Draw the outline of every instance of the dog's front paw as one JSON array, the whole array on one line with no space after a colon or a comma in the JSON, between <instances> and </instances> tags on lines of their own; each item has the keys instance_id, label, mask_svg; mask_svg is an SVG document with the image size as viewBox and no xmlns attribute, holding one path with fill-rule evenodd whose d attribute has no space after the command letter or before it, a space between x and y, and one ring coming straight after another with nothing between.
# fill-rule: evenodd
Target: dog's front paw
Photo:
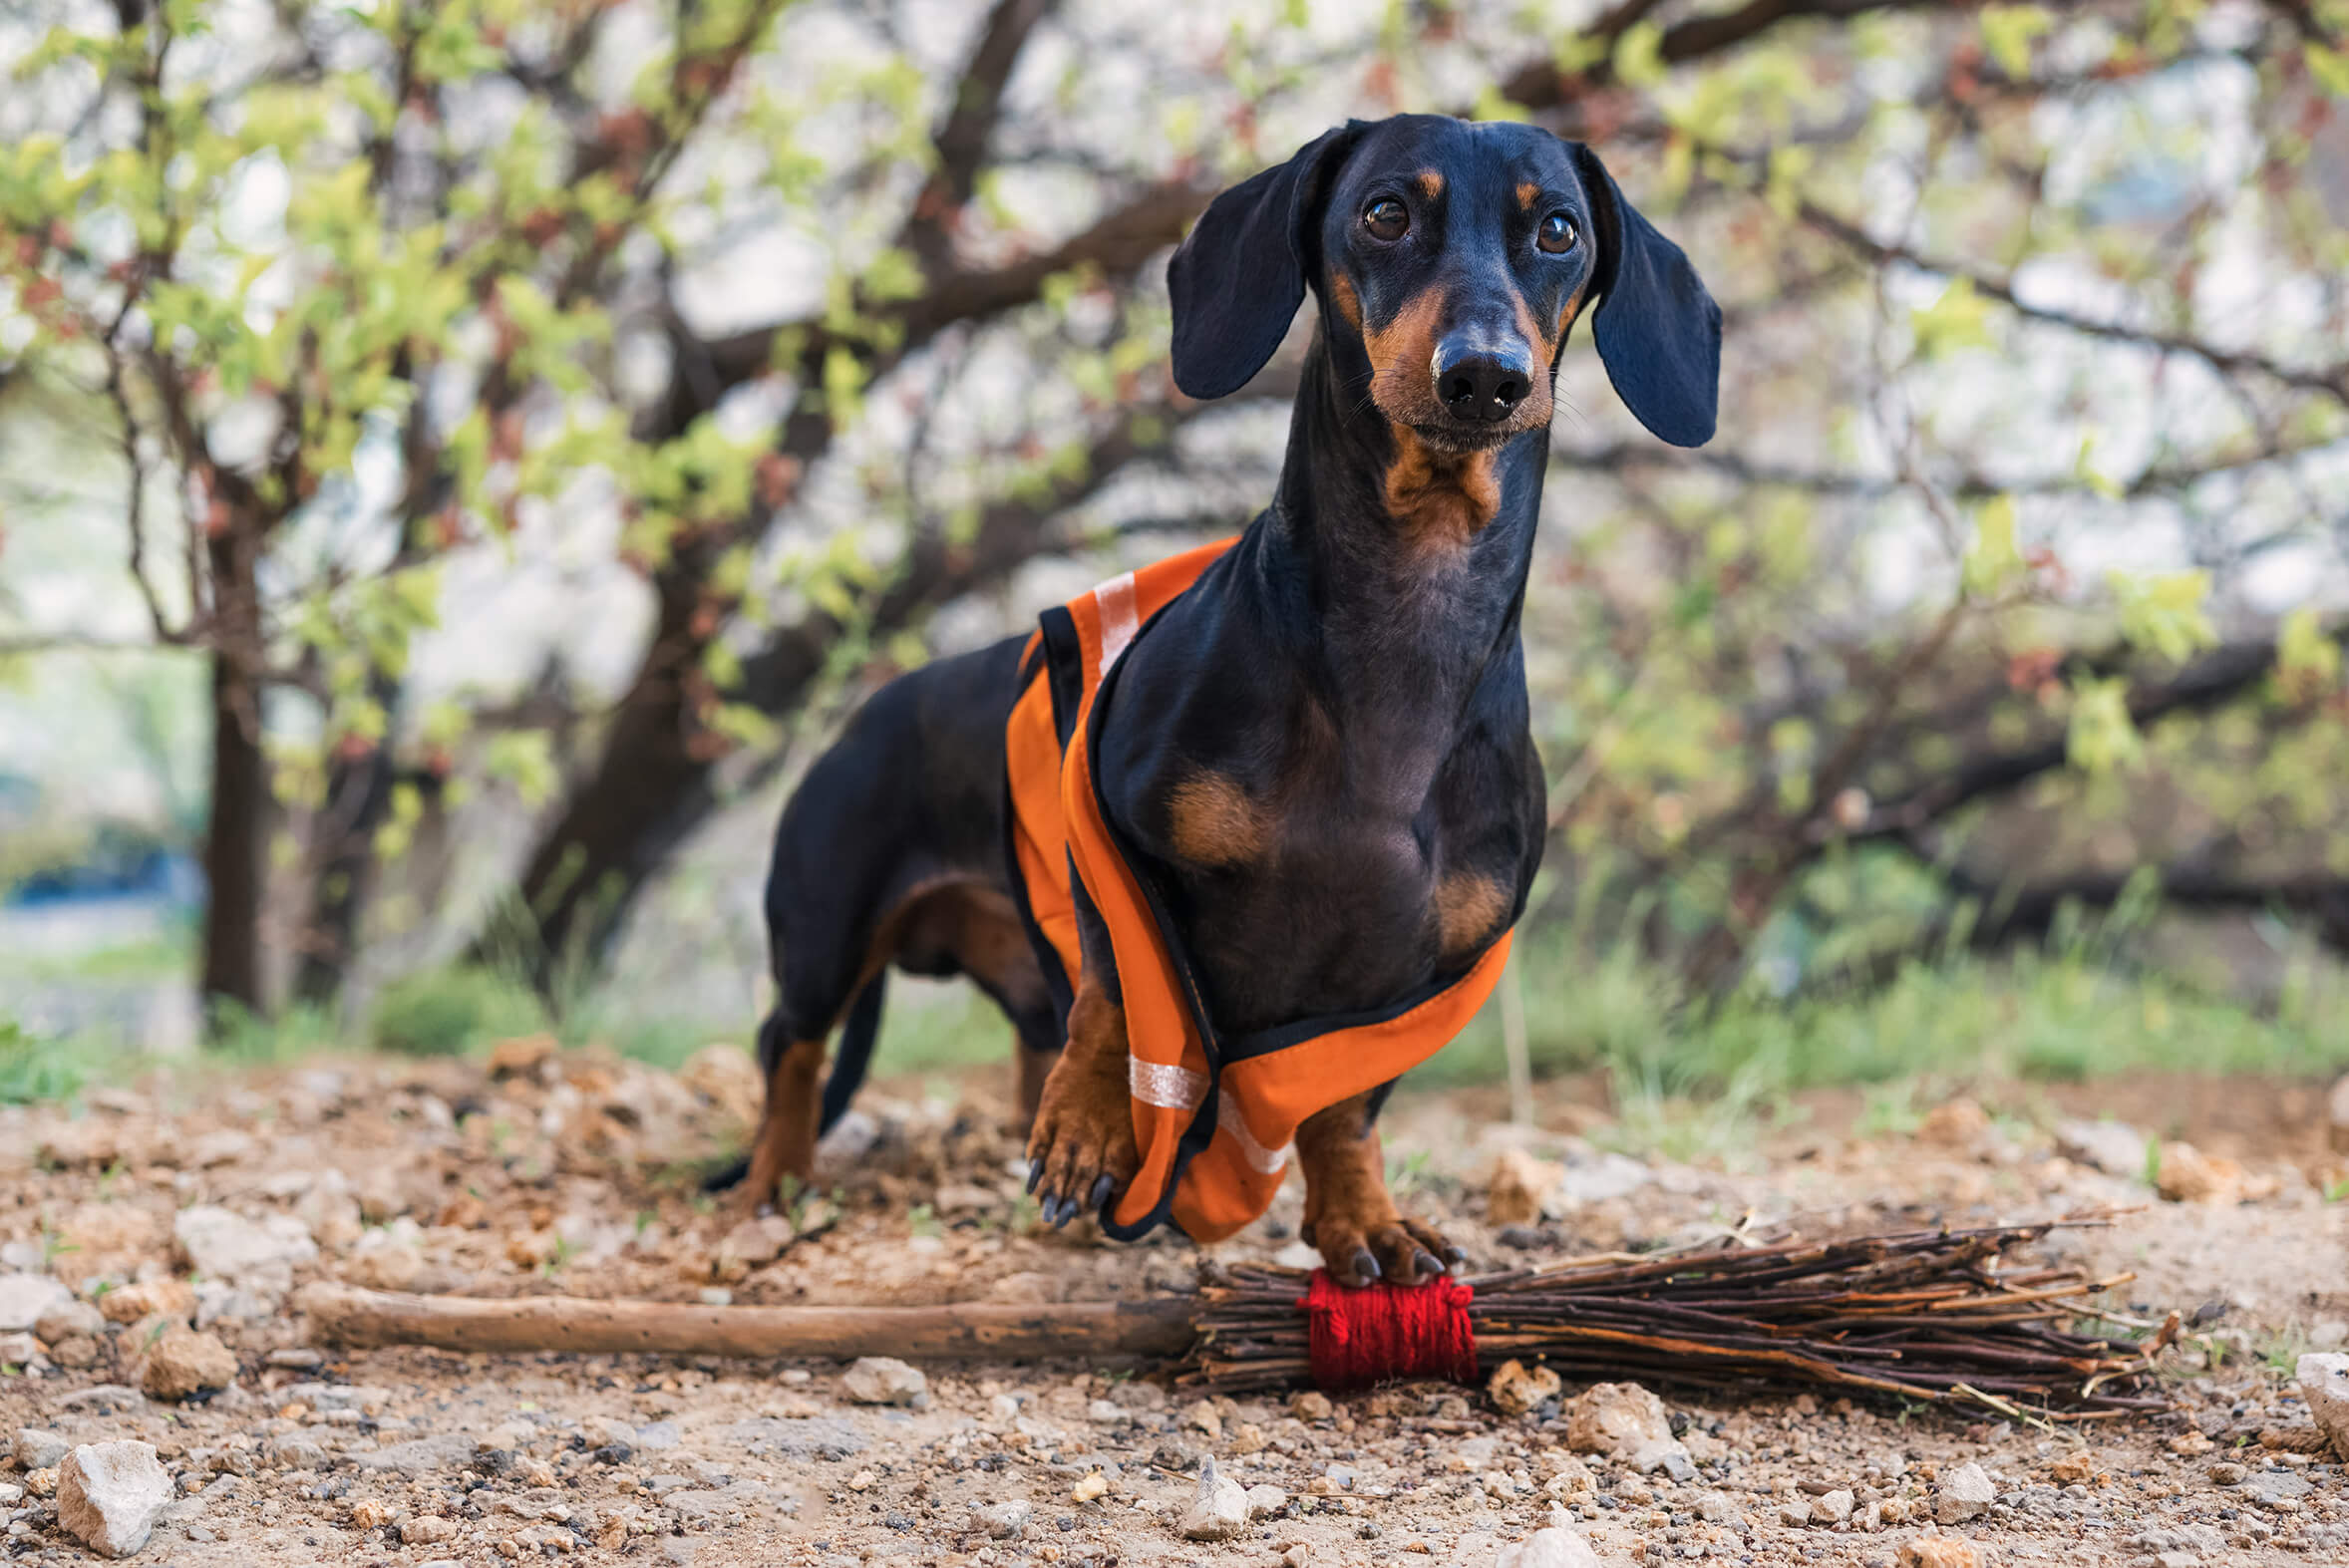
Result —
<instances>
[{"instance_id":1,"label":"dog's front paw","mask_svg":"<svg viewBox=\"0 0 2349 1568\"><path fill-rule=\"evenodd\" d=\"M1432 1226L1399 1217L1389 1205L1384 1214L1324 1214L1303 1227L1302 1238L1321 1253L1326 1270L1337 1283L1350 1289L1381 1282L1412 1287L1448 1273L1465 1259L1465 1254Z\"/></svg>"},{"instance_id":2,"label":"dog's front paw","mask_svg":"<svg viewBox=\"0 0 2349 1568\"><path fill-rule=\"evenodd\" d=\"M1133 1180L1141 1161L1126 1085L1120 1075L1088 1070L1088 1064L1066 1056L1048 1078L1028 1144L1030 1189L1042 1205L1043 1219L1058 1227L1080 1212L1101 1212Z\"/></svg>"}]
</instances>

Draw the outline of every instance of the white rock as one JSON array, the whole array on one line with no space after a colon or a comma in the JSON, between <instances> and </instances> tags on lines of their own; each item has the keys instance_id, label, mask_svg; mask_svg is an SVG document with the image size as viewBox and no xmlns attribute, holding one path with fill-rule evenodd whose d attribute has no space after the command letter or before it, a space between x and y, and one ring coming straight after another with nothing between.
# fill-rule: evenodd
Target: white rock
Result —
<instances>
[{"instance_id":1,"label":"white rock","mask_svg":"<svg viewBox=\"0 0 2349 1568\"><path fill-rule=\"evenodd\" d=\"M1185 1539L1195 1541L1220 1541L1234 1538L1246 1528L1250 1517L1247 1493L1237 1481L1221 1474L1209 1456L1201 1461L1197 1492L1191 1504L1178 1523L1178 1533Z\"/></svg>"},{"instance_id":2,"label":"white rock","mask_svg":"<svg viewBox=\"0 0 2349 1568\"><path fill-rule=\"evenodd\" d=\"M1969 1461L1940 1475L1935 1491L1934 1510L1936 1520L1945 1525L1963 1522L1985 1513L1995 1500L1996 1492L1993 1482L1978 1463Z\"/></svg>"},{"instance_id":3,"label":"white rock","mask_svg":"<svg viewBox=\"0 0 2349 1568\"><path fill-rule=\"evenodd\" d=\"M1535 1532L1520 1542L1502 1548L1495 1561L1495 1568L1600 1568L1599 1560L1583 1535L1575 1530L1553 1524Z\"/></svg>"},{"instance_id":4,"label":"white rock","mask_svg":"<svg viewBox=\"0 0 2349 1568\"><path fill-rule=\"evenodd\" d=\"M46 1313L74 1302L73 1293L63 1283L49 1276L30 1273L0 1274L0 1335L33 1330Z\"/></svg>"},{"instance_id":5,"label":"white rock","mask_svg":"<svg viewBox=\"0 0 2349 1568\"><path fill-rule=\"evenodd\" d=\"M32 1327L37 1338L50 1345L56 1345L59 1341L78 1336L94 1338L105 1332L107 1320L97 1307L70 1297L44 1311Z\"/></svg>"},{"instance_id":6,"label":"white rock","mask_svg":"<svg viewBox=\"0 0 2349 1568\"><path fill-rule=\"evenodd\" d=\"M173 1234L178 1246L196 1272L253 1290L281 1295L290 1288L293 1267L314 1262L319 1254L307 1228L292 1215L272 1213L257 1223L216 1205L196 1205L180 1211L173 1220Z\"/></svg>"},{"instance_id":7,"label":"white rock","mask_svg":"<svg viewBox=\"0 0 2349 1568\"><path fill-rule=\"evenodd\" d=\"M1814 1516L1821 1522L1831 1524L1848 1522L1857 1503L1854 1493L1847 1489L1835 1489L1815 1498L1813 1505Z\"/></svg>"},{"instance_id":8,"label":"white rock","mask_svg":"<svg viewBox=\"0 0 2349 1568\"><path fill-rule=\"evenodd\" d=\"M27 1471L50 1468L59 1464L71 1446L62 1435L54 1431L29 1426L19 1428L15 1435L12 1451L14 1459L20 1468Z\"/></svg>"},{"instance_id":9,"label":"white rock","mask_svg":"<svg viewBox=\"0 0 2349 1568\"><path fill-rule=\"evenodd\" d=\"M842 1386L848 1397L859 1404L901 1406L911 1405L927 1393L926 1376L919 1370L895 1358L868 1357L857 1360L843 1377Z\"/></svg>"},{"instance_id":10,"label":"white rock","mask_svg":"<svg viewBox=\"0 0 2349 1568\"><path fill-rule=\"evenodd\" d=\"M1578 1206L1625 1196L1646 1186L1656 1179L1653 1169L1641 1161L1618 1152L1610 1151L1595 1156L1569 1161L1547 1207L1562 1214Z\"/></svg>"},{"instance_id":11,"label":"white rock","mask_svg":"<svg viewBox=\"0 0 2349 1568\"><path fill-rule=\"evenodd\" d=\"M1032 1504L1023 1498L973 1508L973 1519L992 1538L1002 1540L1018 1538L1025 1530L1033 1511Z\"/></svg>"},{"instance_id":12,"label":"white rock","mask_svg":"<svg viewBox=\"0 0 2349 1568\"><path fill-rule=\"evenodd\" d=\"M2059 1123L2055 1130L2056 1147L2066 1157L2113 1175L2142 1180L2147 1168L2147 1136L2136 1128L2120 1122L2074 1119Z\"/></svg>"},{"instance_id":13,"label":"white rock","mask_svg":"<svg viewBox=\"0 0 2349 1568\"><path fill-rule=\"evenodd\" d=\"M77 1447L68 1454L59 1469L57 1499L59 1524L95 1552L117 1558L133 1555L145 1545L157 1521L176 1493L171 1479L159 1462L155 1447L142 1441L120 1440Z\"/></svg>"},{"instance_id":14,"label":"white rock","mask_svg":"<svg viewBox=\"0 0 2349 1568\"><path fill-rule=\"evenodd\" d=\"M2336 1455L2349 1460L2349 1353L2311 1353L2298 1357L2295 1375L2303 1397L2318 1426L2329 1436Z\"/></svg>"}]
</instances>

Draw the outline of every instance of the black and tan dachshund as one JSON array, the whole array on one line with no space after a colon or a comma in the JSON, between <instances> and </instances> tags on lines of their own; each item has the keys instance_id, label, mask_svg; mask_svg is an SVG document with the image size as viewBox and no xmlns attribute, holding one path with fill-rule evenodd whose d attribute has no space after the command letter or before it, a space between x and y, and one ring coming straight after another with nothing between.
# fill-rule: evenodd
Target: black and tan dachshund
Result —
<instances>
[{"instance_id":1,"label":"black and tan dachshund","mask_svg":"<svg viewBox=\"0 0 2349 1568\"><path fill-rule=\"evenodd\" d=\"M1174 380L1188 397L1214 400L1239 390L1275 353L1308 289L1316 297L1315 331L1272 503L1130 652L1098 741L1105 814L1147 865L1188 947L1214 1028L1239 1033L1380 1007L1462 971L1520 913L1544 845L1543 779L1530 736L1519 621L1542 490L1555 368L1573 322L1594 301L1594 341L1616 393L1648 430L1673 445L1702 445L1714 431L1721 315L1681 251L1632 208L1592 151L1528 126L1408 116L1338 128L1214 199L1171 261ZM1021 638L910 672L876 693L809 773L782 816L766 898L779 1002L759 1034L767 1106L748 1163L748 1203L770 1202L782 1177L810 1175L816 1141L862 1080L879 1021L885 968L973 978L1016 1027L1035 1177L1048 1219L1102 1208L1137 1171L1123 1002L1102 920L1079 899L1082 972L1065 1018L1021 919L1005 850L1005 726L1021 677ZM1439 1232L1400 1215L1387 1189L1375 1121L1383 1089L1333 1104L1296 1129L1308 1239L1341 1283L1416 1283L1461 1261ZM844 1025L839 1062L820 1088L829 1036Z\"/></svg>"}]
</instances>

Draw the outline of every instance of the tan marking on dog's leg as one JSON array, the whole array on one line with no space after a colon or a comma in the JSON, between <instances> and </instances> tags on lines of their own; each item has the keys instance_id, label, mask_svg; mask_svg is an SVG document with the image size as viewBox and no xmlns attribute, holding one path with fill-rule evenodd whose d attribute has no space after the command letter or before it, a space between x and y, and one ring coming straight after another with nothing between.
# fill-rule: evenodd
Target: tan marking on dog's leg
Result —
<instances>
[{"instance_id":1,"label":"tan marking on dog's leg","mask_svg":"<svg viewBox=\"0 0 2349 1568\"><path fill-rule=\"evenodd\" d=\"M1443 1273L1464 1256L1434 1228L1401 1218L1386 1185L1381 1140L1370 1115L1371 1094L1365 1093L1314 1114L1299 1126L1295 1141L1297 1159L1307 1181L1301 1238L1319 1251L1330 1274L1339 1284L1357 1288L1381 1279L1397 1285L1415 1285Z\"/></svg>"},{"instance_id":2,"label":"tan marking on dog's leg","mask_svg":"<svg viewBox=\"0 0 2349 1568\"><path fill-rule=\"evenodd\" d=\"M825 1039L794 1041L781 1053L768 1079L765 1103L748 1178L739 1204L753 1214L775 1201L780 1182L787 1174L804 1182L813 1180L815 1148L821 1115L821 1080L827 1054Z\"/></svg>"},{"instance_id":3,"label":"tan marking on dog's leg","mask_svg":"<svg viewBox=\"0 0 2349 1568\"><path fill-rule=\"evenodd\" d=\"M1094 1211L1102 1179L1108 1178L1107 1194L1121 1193L1140 1169L1141 1157L1133 1119L1129 1084L1129 1043L1124 1009L1109 1000L1101 987L1081 982L1069 1018L1069 1041L1046 1079L1027 1148L1032 1164L1041 1162L1034 1189L1040 1200L1049 1200L1047 1214L1057 1224L1076 1213Z\"/></svg>"}]
</instances>

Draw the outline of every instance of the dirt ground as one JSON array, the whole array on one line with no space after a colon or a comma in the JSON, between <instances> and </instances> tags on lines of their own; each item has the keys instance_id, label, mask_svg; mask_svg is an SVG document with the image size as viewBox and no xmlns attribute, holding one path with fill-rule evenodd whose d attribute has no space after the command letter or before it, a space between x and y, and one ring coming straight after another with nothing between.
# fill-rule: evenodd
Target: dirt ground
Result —
<instances>
[{"instance_id":1,"label":"dirt ground","mask_svg":"<svg viewBox=\"0 0 2349 1568\"><path fill-rule=\"evenodd\" d=\"M1585 1251L1688 1242L1741 1223L1824 1234L1923 1224L2019 1221L2123 1205L2110 1227L2056 1233L2043 1252L2101 1274L2134 1270L2124 1310L2184 1313L2195 1338L2169 1364L2170 1414L2061 1427L1798 1397L1740 1401L1659 1389L1691 1461L1676 1478L1567 1448L1558 1402L1504 1415L1479 1391L1417 1386L1344 1400L1208 1400L1081 1355L1057 1365L934 1368L910 1405L859 1404L837 1365L312 1349L298 1291L315 1278L406 1290L775 1303L1098 1300L1189 1285L1201 1253L1176 1237L1124 1248L1077 1226L1041 1232L1019 1196L1017 1144L995 1077L876 1086L827 1148L829 1192L801 1207L798 1235L744 1233L694 1188L696 1164L732 1146L756 1105L757 1082L740 1052L714 1047L678 1073L510 1042L490 1063L351 1061L238 1077L170 1076L91 1094L85 1110L0 1109L0 1308L43 1309L39 1336L1 1329L0 1517L13 1558L81 1560L53 1497L57 1448L132 1436L154 1444L179 1493L138 1560L183 1568L325 1563L497 1564L540 1555L662 1564L1059 1563L1485 1564L1544 1524L1564 1523L1609 1564L1694 1559L1889 1568L1902 1563L2349 1563L2349 1478L2323 1454L2289 1446L2308 1426L2288 1370L2295 1352L2349 1338L2349 1203L2324 1198L2349 1173L2327 1145L2322 1085L2164 1080L2012 1093L1887 1117L1854 1095L1815 1096L1795 1125L1688 1164L1622 1152L1596 1085L1547 1085L1533 1126L1507 1124L1497 1094L1399 1097L1385 1127L1406 1208L1440 1220L1480 1270ZM1263 1513L1230 1543L1195 1544L1176 1533L1203 1457L1256 1494ZM1486 1173L1513 1146L1563 1170L1544 1220L1488 1225ZM1213 1256L1302 1262L1294 1180L1269 1216ZM1969 1462L1991 1483L1971 1517L1933 1522ZM2066 1119L2103 1111L2128 1125L2086 1131Z\"/></svg>"}]
</instances>

